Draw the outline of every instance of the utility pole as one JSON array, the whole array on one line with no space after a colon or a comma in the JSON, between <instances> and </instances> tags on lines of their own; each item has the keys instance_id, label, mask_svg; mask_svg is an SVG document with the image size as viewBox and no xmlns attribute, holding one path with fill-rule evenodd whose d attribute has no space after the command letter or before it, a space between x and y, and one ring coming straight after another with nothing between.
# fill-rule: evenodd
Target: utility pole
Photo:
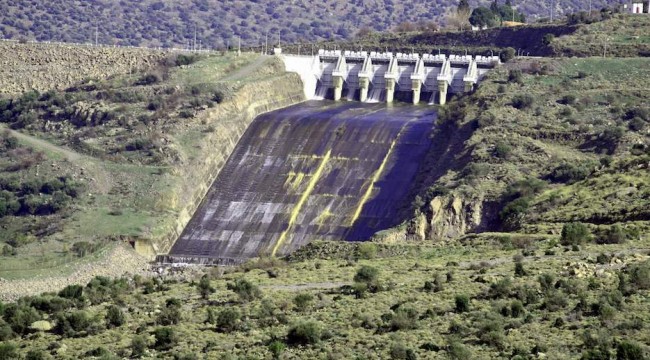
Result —
<instances>
[{"instance_id":1,"label":"utility pole","mask_svg":"<svg viewBox=\"0 0 650 360\"><path fill-rule=\"evenodd\" d=\"M194 24L194 36L193 47L193 51L196 51L197 39L197 31L196 24Z\"/></svg>"},{"instance_id":2,"label":"utility pole","mask_svg":"<svg viewBox=\"0 0 650 360\"><path fill-rule=\"evenodd\" d=\"M95 45L97 48L98 44L98 25L96 25L95 30Z\"/></svg>"},{"instance_id":3,"label":"utility pole","mask_svg":"<svg viewBox=\"0 0 650 360\"><path fill-rule=\"evenodd\" d=\"M268 29L267 29L265 37L265 44L264 51L265 55L268 55Z\"/></svg>"},{"instance_id":4,"label":"utility pole","mask_svg":"<svg viewBox=\"0 0 650 360\"><path fill-rule=\"evenodd\" d=\"M238 36L238 49L237 56L240 56L241 54L241 36Z\"/></svg>"}]
</instances>

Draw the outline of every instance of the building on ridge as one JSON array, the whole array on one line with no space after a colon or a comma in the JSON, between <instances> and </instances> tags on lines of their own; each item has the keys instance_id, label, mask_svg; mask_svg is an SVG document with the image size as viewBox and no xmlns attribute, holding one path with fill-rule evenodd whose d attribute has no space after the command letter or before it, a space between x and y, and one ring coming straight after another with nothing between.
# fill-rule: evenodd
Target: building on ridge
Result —
<instances>
[{"instance_id":1,"label":"building on ridge","mask_svg":"<svg viewBox=\"0 0 650 360\"><path fill-rule=\"evenodd\" d=\"M650 13L650 0L642 0L644 1L638 0L633 0L632 2L631 11L633 14Z\"/></svg>"}]
</instances>

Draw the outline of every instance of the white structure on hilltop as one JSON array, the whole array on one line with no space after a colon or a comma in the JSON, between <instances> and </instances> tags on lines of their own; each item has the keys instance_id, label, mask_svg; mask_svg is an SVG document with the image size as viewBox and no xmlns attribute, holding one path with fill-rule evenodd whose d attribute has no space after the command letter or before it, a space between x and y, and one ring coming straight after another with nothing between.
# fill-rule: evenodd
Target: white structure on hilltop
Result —
<instances>
[{"instance_id":1,"label":"white structure on hilltop","mask_svg":"<svg viewBox=\"0 0 650 360\"><path fill-rule=\"evenodd\" d=\"M632 3L631 11L633 14L650 13L650 0L643 0L645 1L637 0L633 0ZM646 7L647 11L645 11L644 7Z\"/></svg>"}]
</instances>

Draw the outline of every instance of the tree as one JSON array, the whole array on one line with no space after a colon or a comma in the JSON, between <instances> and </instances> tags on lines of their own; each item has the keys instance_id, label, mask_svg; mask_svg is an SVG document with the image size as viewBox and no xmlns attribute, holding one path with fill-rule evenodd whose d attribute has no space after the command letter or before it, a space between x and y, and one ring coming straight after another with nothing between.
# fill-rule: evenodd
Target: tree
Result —
<instances>
[{"instance_id":1,"label":"tree","mask_svg":"<svg viewBox=\"0 0 650 360\"><path fill-rule=\"evenodd\" d=\"M230 332L237 329L239 321L241 318L241 314L237 308L226 308L219 313L217 320L217 324L218 328L225 332Z\"/></svg>"},{"instance_id":2,"label":"tree","mask_svg":"<svg viewBox=\"0 0 650 360\"><path fill-rule=\"evenodd\" d=\"M498 20L494 13L489 9L485 7L478 7L473 10L469 18L469 21L471 24L480 28L487 27L493 27L498 25Z\"/></svg>"},{"instance_id":3,"label":"tree","mask_svg":"<svg viewBox=\"0 0 650 360\"><path fill-rule=\"evenodd\" d=\"M287 341L289 344L304 345L314 344L319 342L323 338L323 333L322 324L318 322L312 320L304 321L304 320L298 322L291 327L288 332L287 337Z\"/></svg>"},{"instance_id":4,"label":"tree","mask_svg":"<svg viewBox=\"0 0 650 360\"><path fill-rule=\"evenodd\" d=\"M247 302L261 297L262 295L260 289L249 281L244 279L238 279L233 283L229 283L227 286L228 289L233 291L239 296L242 301Z\"/></svg>"}]
</instances>

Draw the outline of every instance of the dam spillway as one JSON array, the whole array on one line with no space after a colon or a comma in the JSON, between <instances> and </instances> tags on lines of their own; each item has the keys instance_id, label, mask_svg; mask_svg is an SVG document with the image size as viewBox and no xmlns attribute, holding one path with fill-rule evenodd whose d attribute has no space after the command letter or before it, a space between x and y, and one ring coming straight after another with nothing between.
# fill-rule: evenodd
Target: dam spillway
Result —
<instances>
[{"instance_id":1,"label":"dam spillway","mask_svg":"<svg viewBox=\"0 0 650 360\"><path fill-rule=\"evenodd\" d=\"M444 105L449 94L458 94L472 91L489 70L499 65L500 61L499 56L427 54L380 52L326 50L320 49L317 55L310 56L292 55L281 55L287 71L299 74L304 85L304 92L307 99L311 99L356 100L363 102L391 102L395 99L417 104L424 100L429 104L437 103Z\"/></svg>"},{"instance_id":2,"label":"dam spillway","mask_svg":"<svg viewBox=\"0 0 650 360\"><path fill-rule=\"evenodd\" d=\"M403 210L410 205L409 195L411 184L430 145L430 133L436 116L433 108L400 104L365 104L356 102L309 101L298 105L261 115L249 126L198 209L168 254L158 259L162 262L216 264L235 264L260 255L284 255L313 240L321 239L355 241L368 240L374 233L397 225L403 221Z\"/></svg>"}]
</instances>

